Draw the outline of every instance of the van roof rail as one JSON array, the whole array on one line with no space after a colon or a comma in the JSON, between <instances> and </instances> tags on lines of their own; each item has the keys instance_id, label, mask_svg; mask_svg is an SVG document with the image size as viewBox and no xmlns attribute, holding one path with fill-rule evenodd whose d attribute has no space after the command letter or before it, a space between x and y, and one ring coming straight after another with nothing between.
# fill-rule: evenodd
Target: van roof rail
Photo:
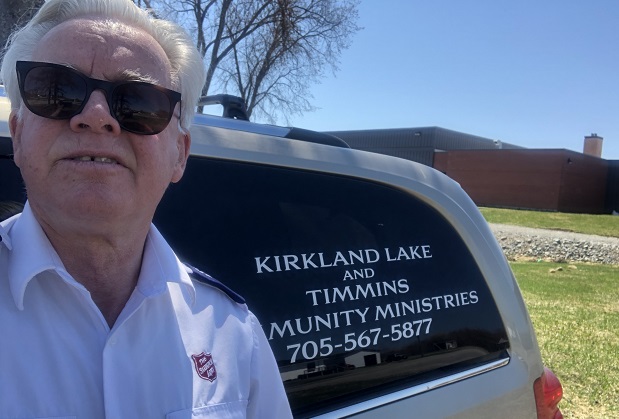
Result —
<instances>
[{"instance_id":1,"label":"van roof rail","mask_svg":"<svg viewBox=\"0 0 619 419\"><path fill-rule=\"evenodd\" d=\"M198 106L221 104L224 108L222 117L248 121L249 119L247 113L247 107L244 101L241 97L225 94L218 94L216 95L201 96L198 102Z\"/></svg>"}]
</instances>

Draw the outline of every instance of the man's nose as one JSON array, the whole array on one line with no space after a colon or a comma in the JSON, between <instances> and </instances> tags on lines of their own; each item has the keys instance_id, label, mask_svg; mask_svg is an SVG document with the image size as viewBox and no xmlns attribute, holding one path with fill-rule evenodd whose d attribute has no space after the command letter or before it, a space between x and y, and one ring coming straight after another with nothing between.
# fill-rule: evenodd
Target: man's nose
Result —
<instances>
[{"instance_id":1,"label":"man's nose","mask_svg":"<svg viewBox=\"0 0 619 419\"><path fill-rule=\"evenodd\" d=\"M75 131L80 131L91 130L96 133L110 133L118 136L121 132L120 124L111 114L110 109L105 94L99 90L94 90L91 94L81 112L70 119L70 126Z\"/></svg>"}]
</instances>

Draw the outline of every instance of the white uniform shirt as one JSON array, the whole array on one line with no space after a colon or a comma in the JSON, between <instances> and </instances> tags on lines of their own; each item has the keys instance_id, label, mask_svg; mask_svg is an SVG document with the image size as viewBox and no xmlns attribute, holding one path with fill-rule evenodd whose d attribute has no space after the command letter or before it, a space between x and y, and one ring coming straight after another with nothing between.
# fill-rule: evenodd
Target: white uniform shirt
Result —
<instances>
[{"instance_id":1,"label":"white uniform shirt","mask_svg":"<svg viewBox=\"0 0 619 419\"><path fill-rule=\"evenodd\" d=\"M191 280L186 270L153 225L147 238L138 285L111 330L86 289L70 276L27 205L23 213L2 223L0 250L0 418L246 418L289 418L291 413L273 355L258 321L245 305L236 303L220 290Z\"/></svg>"}]
</instances>

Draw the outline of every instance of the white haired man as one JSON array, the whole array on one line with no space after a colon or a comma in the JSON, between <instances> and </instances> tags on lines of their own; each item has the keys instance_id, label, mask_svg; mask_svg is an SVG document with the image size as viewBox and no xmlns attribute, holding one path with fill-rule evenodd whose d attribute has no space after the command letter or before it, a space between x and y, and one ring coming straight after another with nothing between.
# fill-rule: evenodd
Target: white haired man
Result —
<instances>
[{"instance_id":1,"label":"white haired man","mask_svg":"<svg viewBox=\"0 0 619 419\"><path fill-rule=\"evenodd\" d=\"M242 299L212 279L191 280L191 270L183 266L150 221L168 184L181 180L189 153L190 139L188 128L205 77L201 58L184 32L172 23L152 18L128 0L48 0L28 25L13 35L3 60L1 72L12 107L9 123L13 140L14 158L25 182L28 199L23 212L1 223L0 267L0 417L157 418L213 417L222 418L286 418L292 416L275 361L261 327Z\"/></svg>"}]
</instances>

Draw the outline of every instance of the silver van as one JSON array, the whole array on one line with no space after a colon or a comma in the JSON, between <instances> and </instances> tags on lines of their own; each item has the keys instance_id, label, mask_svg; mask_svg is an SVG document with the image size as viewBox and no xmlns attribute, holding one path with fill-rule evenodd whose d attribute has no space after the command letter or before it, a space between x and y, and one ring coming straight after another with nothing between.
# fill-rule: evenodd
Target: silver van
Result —
<instances>
[{"instance_id":1,"label":"silver van","mask_svg":"<svg viewBox=\"0 0 619 419\"><path fill-rule=\"evenodd\" d=\"M556 377L543 365L535 334L519 289L507 261L481 213L458 184L436 170L407 160L349 149L341 140L309 131L261 125L245 121L199 115L192 129L192 154L182 182L170 186L153 220L183 261L225 283L243 297L259 319L272 346L295 418L308 418L562 418L558 406L563 391ZM0 158L0 201L24 201L23 187L10 159L10 144L6 132L0 142L5 158Z\"/></svg>"}]
</instances>

